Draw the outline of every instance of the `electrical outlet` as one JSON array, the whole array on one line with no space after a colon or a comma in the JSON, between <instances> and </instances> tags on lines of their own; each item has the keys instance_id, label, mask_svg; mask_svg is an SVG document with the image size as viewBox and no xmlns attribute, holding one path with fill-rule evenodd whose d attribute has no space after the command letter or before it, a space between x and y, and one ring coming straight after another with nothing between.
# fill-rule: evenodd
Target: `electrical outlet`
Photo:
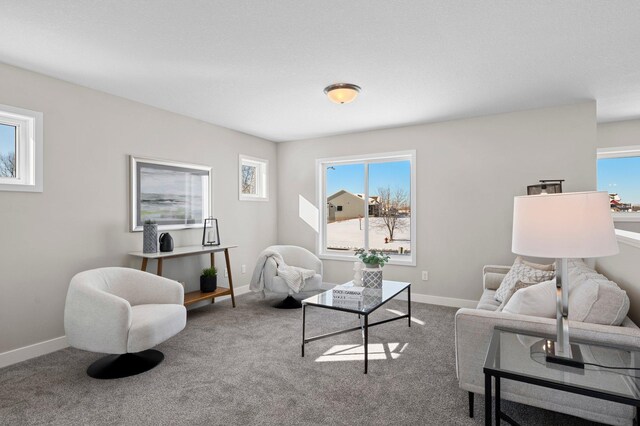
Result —
<instances>
[{"instance_id":1,"label":"electrical outlet","mask_svg":"<svg viewBox=\"0 0 640 426\"><path fill-rule=\"evenodd\" d=\"M242 264L244 265L241 265L241 273L244 274L246 273L246 265Z\"/></svg>"},{"instance_id":2,"label":"electrical outlet","mask_svg":"<svg viewBox=\"0 0 640 426\"><path fill-rule=\"evenodd\" d=\"M422 271L422 279L423 281L427 281L428 279L428 271Z\"/></svg>"},{"instance_id":3,"label":"electrical outlet","mask_svg":"<svg viewBox=\"0 0 640 426\"><path fill-rule=\"evenodd\" d=\"M227 278L228 278L228 271L225 267L224 272L224 277Z\"/></svg>"}]
</instances>

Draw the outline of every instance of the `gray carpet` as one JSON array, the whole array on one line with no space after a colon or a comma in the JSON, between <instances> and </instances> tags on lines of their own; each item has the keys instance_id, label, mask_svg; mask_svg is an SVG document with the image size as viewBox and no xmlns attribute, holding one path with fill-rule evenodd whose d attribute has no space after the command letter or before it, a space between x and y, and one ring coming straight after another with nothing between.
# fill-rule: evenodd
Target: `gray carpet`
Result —
<instances>
[{"instance_id":1,"label":"gray carpet","mask_svg":"<svg viewBox=\"0 0 640 426\"><path fill-rule=\"evenodd\" d=\"M476 396L476 415L473 420L467 417L467 393L458 388L455 373L454 348L454 309L422 304L413 304L413 317L423 322L408 328L405 321L398 321L371 328L370 349L383 359L370 361L368 374L364 376L359 355L349 351L361 349L360 333L355 332L308 344L305 358L300 358L301 312L276 310L252 294L238 297L238 307L233 309L228 301L190 311L186 330L158 347L167 357L156 369L141 375L112 381L100 381L87 377L84 369L101 355L70 348L0 370L0 425L42 424L73 425L102 424L157 425L195 424L246 425L360 425L483 424L483 396ZM547 411L505 402L503 410L524 425L589 424L576 418ZM309 307L307 320L309 336L358 324L357 316ZM372 321L394 316L387 308L405 312L406 302L393 301L372 315Z\"/></svg>"}]
</instances>

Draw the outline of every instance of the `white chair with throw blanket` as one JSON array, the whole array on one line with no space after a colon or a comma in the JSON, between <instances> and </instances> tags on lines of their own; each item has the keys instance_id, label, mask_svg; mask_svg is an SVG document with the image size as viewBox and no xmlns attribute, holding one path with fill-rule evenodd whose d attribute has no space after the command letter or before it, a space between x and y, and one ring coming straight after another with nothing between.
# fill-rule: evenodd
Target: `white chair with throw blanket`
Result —
<instances>
[{"instance_id":1,"label":"white chair with throw blanket","mask_svg":"<svg viewBox=\"0 0 640 426\"><path fill-rule=\"evenodd\" d=\"M301 307L301 302L292 296L300 292L315 291L320 290L322 286L322 261L310 251L302 247L286 245L275 245L267 248L259 255L251 282L250 289L255 292L287 294L286 298L273 307L283 309L296 309Z\"/></svg>"},{"instance_id":2,"label":"white chair with throw blanket","mask_svg":"<svg viewBox=\"0 0 640 426\"><path fill-rule=\"evenodd\" d=\"M160 351L150 349L180 332L186 326L186 310L183 305L184 291L181 284L172 280L129 268L108 267L81 272L73 277L68 290L64 315L64 327L69 344L76 348L94 352L112 354L96 361L87 370L88 375L95 378L106 379L126 377L147 371L158 365L165 357Z\"/></svg>"}]
</instances>

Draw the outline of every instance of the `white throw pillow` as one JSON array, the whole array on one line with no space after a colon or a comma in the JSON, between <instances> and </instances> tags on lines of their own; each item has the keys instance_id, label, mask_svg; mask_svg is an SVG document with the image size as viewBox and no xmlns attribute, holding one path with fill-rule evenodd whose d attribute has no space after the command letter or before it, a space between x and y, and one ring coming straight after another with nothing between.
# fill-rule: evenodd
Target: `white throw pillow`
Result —
<instances>
[{"instance_id":1,"label":"white throw pillow","mask_svg":"<svg viewBox=\"0 0 640 426\"><path fill-rule=\"evenodd\" d=\"M556 285L555 280L548 280L516 291L504 307L502 312L548 318L556 318Z\"/></svg>"},{"instance_id":2,"label":"white throw pillow","mask_svg":"<svg viewBox=\"0 0 640 426\"><path fill-rule=\"evenodd\" d=\"M497 301L502 302L508 299L509 291L515 286L518 281L537 283L553 279L555 276L555 264L545 265L540 265L525 261L522 257L518 256L496 292L494 296Z\"/></svg>"},{"instance_id":3,"label":"white throw pillow","mask_svg":"<svg viewBox=\"0 0 640 426\"><path fill-rule=\"evenodd\" d=\"M539 284L535 282L528 282L518 281L513 288L510 289L501 304L496 311L498 312L503 310L504 308L515 292L521 289L534 285Z\"/></svg>"},{"instance_id":4,"label":"white throw pillow","mask_svg":"<svg viewBox=\"0 0 640 426\"><path fill-rule=\"evenodd\" d=\"M617 326L621 324L628 313L630 302L627 294L614 283L606 279L588 278L578 286L570 291L569 296L569 319L571 320L589 323Z\"/></svg>"}]
</instances>

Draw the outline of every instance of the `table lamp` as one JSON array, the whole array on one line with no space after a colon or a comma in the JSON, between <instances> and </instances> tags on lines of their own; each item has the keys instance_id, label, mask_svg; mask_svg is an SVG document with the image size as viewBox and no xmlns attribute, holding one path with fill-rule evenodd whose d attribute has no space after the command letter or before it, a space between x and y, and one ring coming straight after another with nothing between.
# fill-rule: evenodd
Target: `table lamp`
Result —
<instances>
[{"instance_id":1,"label":"table lamp","mask_svg":"<svg viewBox=\"0 0 640 426\"><path fill-rule=\"evenodd\" d=\"M568 311L568 293L569 289L568 258L589 258L613 255L618 253L618 246L611 214L608 193L592 191L543 195L519 196L514 198L512 252L519 255L556 259L557 315L557 334L555 342L548 341L545 347L546 361L578 367L584 367L578 347L569 344Z\"/></svg>"}]
</instances>

